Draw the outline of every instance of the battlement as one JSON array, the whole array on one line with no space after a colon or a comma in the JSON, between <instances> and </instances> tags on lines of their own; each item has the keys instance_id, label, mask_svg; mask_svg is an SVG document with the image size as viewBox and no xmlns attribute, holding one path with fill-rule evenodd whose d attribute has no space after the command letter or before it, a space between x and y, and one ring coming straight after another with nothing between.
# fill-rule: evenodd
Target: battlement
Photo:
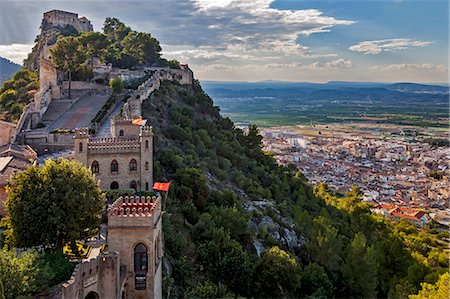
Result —
<instances>
[{"instance_id":1,"label":"battlement","mask_svg":"<svg viewBox=\"0 0 450 299\"><path fill-rule=\"evenodd\" d=\"M153 126L142 126L140 129L140 135L143 136L149 136L153 134L152 127Z\"/></svg>"},{"instance_id":2,"label":"battlement","mask_svg":"<svg viewBox=\"0 0 450 299\"><path fill-rule=\"evenodd\" d=\"M75 133L75 138L89 138L90 136L89 128L77 128L76 127L74 135Z\"/></svg>"},{"instance_id":3,"label":"battlement","mask_svg":"<svg viewBox=\"0 0 450 299\"><path fill-rule=\"evenodd\" d=\"M90 21L85 17L79 18L77 13L73 13L59 10L50 10L52 11L45 12L43 16L44 21L55 26L64 27L68 25L72 26L80 32L84 32L93 31L93 27ZM48 29L46 28L42 28L43 30Z\"/></svg>"},{"instance_id":4,"label":"battlement","mask_svg":"<svg viewBox=\"0 0 450 299\"><path fill-rule=\"evenodd\" d=\"M120 225L147 226L156 222L161 213L161 196L145 197L133 196L129 197L127 196L118 198L108 209L108 226ZM143 218L153 218L153 222L148 220L142 221Z\"/></svg>"},{"instance_id":5,"label":"battlement","mask_svg":"<svg viewBox=\"0 0 450 299\"><path fill-rule=\"evenodd\" d=\"M105 298L118 298L116 288L106 288L102 289L101 286L109 281L113 281L121 278L123 281L123 277L118 277L120 274L119 254L116 252L112 252L107 254L102 254L88 261L85 261L77 265L74 270L70 279L63 283L59 286L61 295L61 298L78 298L81 285L84 296L90 290L95 290Z\"/></svg>"}]
</instances>

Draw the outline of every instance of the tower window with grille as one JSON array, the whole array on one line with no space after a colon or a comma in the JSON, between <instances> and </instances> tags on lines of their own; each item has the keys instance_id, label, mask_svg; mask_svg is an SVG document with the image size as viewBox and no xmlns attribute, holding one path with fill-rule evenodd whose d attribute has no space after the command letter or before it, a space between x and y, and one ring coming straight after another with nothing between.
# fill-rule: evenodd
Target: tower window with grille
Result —
<instances>
[{"instance_id":1,"label":"tower window with grille","mask_svg":"<svg viewBox=\"0 0 450 299\"><path fill-rule=\"evenodd\" d=\"M140 290L145 290L146 288L146 277L148 270L148 259L147 248L144 244L140 243L135 246L134 253L134 261L135 283L135 289Z\"/></svg>"}]
</instances>

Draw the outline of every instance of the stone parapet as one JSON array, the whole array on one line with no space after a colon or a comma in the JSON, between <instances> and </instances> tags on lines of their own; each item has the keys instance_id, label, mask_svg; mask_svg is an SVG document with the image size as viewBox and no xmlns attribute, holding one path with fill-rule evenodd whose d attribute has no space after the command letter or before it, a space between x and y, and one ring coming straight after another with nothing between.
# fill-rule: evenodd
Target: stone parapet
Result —
<instances>
[{"instance_id":1,"label":"stone parapet","mask_svg":"<svg viewBox=\"0 0 450 299\"><path fill-rule=\"evenodd\" d=\"M114 202L108 209L108 226L137 226L141 227L154 225L158 220L161 214L161 196L146 197L142 196L131 197L125 196L127 197L121 197Z\"/></svg>"}]
</instances>

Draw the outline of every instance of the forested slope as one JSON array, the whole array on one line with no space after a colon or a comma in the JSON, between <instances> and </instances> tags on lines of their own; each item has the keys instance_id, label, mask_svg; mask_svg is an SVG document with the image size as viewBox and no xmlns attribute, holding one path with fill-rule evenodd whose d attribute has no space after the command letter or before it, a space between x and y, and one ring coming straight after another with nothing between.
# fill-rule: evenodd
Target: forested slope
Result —
<instances>
[{"instance_id":1,"label":"forested slope","mask_svg":"<svg viewBox=\"0 0 450 299\"><path fill-rule=\"evenodd\" d=\"M422 280L434 284L447 269L447 256L432 234L428 234L423 248L411 246L420 237L416 229L404 223L395 226L370 213L368 204L362 203L359 192L356 188L344 196L334 195L323 184L314 189L308 185L306 178L293 167L277 166L270 153L261 151L261 138L256 127L251 127L247 135L235 127L231 121L220 116L219 111L197 82L192 87L166 82L143 103L143 117L150 120L155 132L155 180L171 180L174 184L169 193L164 221L165 251L164 294L173 297L222 297L226 296L321 298L338 297L403 297L419 291Z\"/></svg>"}]
</instances>

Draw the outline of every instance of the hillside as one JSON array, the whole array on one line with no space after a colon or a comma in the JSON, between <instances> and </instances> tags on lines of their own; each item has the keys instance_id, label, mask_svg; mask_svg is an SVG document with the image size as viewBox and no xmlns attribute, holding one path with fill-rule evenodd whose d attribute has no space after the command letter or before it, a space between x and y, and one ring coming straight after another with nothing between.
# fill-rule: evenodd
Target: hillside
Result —
<instances>
[{"instance_id":1,"label":"hillside","mask_svg":"<svg viewBox=\"0 0 450 299\"><path fill-rule=\"evenodd\" d=\"M344 196L333 194L324 184L314 189L308 185L306 178L293 167L277 166L270 153L261 151L261 137L255 127L251 127L248 136L235 127L231 121L220 116L218 109L197 83L193 87L164 82L142 105L143 116L151 121L155 134L155 180L172 180L175 187L169 192L166 217L164 217L165 257L164 291L166 296L178 298L187 297L207 298L232 296L261 297L403 297L418 291L422 280L433 284L446 269L445 254L442 247L430 238L426 249L406 246L406 235L415 235L416 229L405 224L395 226L371 214L367 205L361 202L359 190L355 189ZM442 253L444 258L433 264L427 261Z\"/></svg>"},{"instance_id":2,"label":"hillside","mask_svg":"<svg viewBox=\"0 0 450 299\"><path fill-rule=\"evenodd\" d=\"M5 58L1 57L0 58L0 85L5 81L11 78L14 73L18 71L21 67L21 66Z\"/></svg>"}]
</instances>

